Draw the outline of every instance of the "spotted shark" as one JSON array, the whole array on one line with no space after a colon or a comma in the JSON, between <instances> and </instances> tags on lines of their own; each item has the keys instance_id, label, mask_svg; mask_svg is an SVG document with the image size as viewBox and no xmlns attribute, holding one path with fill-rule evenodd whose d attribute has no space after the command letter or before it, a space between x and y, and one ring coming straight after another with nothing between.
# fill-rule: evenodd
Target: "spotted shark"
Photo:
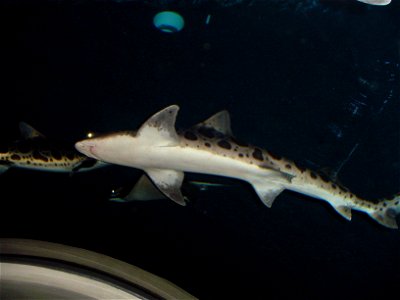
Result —
<instances>
[{"instance_id":1,"label":"spotted shark","mask_svg":"<svg viewBox=\"0 0 400 300\"><path fill-rule=\"evenodd\" d=\"M107 165L94 159L88 157L76 151L73 145L67 146L65 144L48 139L41 133L25 122L20 122L19 126L22 137L23 138L0 148L0 174L6 171L10 168L20 168L43 171L73 173L81 171L91 170L105 165Z\"/></svg>"},{"instance_id":2,"label":"spotted shark","mask_svg":"<svg viewBox=\"0 0 400 300\"><path fill-rule=\"evenodd\" d=\"M232 133L230 123L230 117L227 111L222 111L189 129L176 132L175 123L179 107L173 104L151 116L137 131L124 131L111 133L80 141L75 144L76 149L89 157L105 162L144 170L155 186L168 198L181 205L185 205L185 199L181 191L181 187L184 177L184 172L200 173L234 178L246 181L251 184L261 200L267 207L271 206L278 195L286 189L328 202L337 212L347 220L351 220L353 209L366 213L379 223L390 228L397 228L396 217L400 212L400 194L390 199L375 201L364 200L340 185L313 171L306 169L291 161L255 146L237 140Z\"/></svg>"}]
</instances>

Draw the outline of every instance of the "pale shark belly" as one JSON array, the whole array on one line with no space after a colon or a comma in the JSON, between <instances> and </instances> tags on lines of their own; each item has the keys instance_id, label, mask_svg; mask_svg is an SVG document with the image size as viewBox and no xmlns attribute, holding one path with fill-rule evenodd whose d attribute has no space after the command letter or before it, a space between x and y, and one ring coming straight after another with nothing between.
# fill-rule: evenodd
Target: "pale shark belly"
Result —
<instances>
[{"instance_id":1,"label":"pale shark belly","mask_svg":"<svg viewBox=\"0 0 400 300\"><path fill-rule=\"evenodd\" d=\"M248 181L252 181L258 178L265 181L273 173L279 174L281 172L270 169L261 167L253 163L250 163L227 156L224 156L207 151L195 149L188 147L176 146L172 147L154 147L146 149L138 149L140 160L132 159L136 153L131 153L131 157L117 163L141 169L162 169L214 175L229 177Z\"/></svg>"}]
</instances>

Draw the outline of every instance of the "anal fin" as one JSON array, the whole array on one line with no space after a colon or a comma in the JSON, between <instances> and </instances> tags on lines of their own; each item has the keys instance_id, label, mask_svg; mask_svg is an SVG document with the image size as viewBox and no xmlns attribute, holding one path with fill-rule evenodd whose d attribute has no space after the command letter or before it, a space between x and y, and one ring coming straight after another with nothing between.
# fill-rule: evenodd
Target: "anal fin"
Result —
<instances>
[{"instance_id":1,"label":"anal fin","mask_svg":"<svg viewBox=\"0 0 400 300\"><path fill-rule=\"evenodd\" d=\"M180 205L186 205L184 198L181 192L181 187L184 177L184 173L180 171L159 169L146 169L145 171L150 178L154 184L164 195Z\"/></svg>"}]
</instances>

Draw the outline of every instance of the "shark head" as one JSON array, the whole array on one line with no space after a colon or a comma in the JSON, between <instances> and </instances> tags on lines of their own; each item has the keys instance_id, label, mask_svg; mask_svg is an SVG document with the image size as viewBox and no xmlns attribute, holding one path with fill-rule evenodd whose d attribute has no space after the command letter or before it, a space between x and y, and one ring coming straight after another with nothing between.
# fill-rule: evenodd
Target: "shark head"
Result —
<instances>
[{"instance_id":1,"label":"shark head","mask_svg":"<svg viewBox=\"0 0 400 300\"><path fill-rule=\"evenodd\" d=\"M77 142L74 146L78 151L87 156L104 162L133 167L141 167L141 162L147 158L147 153L152 149L160 147L169 147L179 145L179 139L174 127L176 117L179 107L175 105L172 105L151 116L147 121L143 123L137 131L124 131L111 133L94 137Z\"/></svg>"},{"instance_id":2,"label":"shark head","mask_svg":"<svg viewBox=\"0 0 400 300\"><path fill-rule=\"evenodd\" d=\"M75 148L81 153L91 158L102 161L107 162L114 163L118 163L115 160L123 157L127 155L127 149L132 147L135 143L135 132L117 132L94 137L86 139L79 141L75 144Z\"/></svg>"}]
</instances>

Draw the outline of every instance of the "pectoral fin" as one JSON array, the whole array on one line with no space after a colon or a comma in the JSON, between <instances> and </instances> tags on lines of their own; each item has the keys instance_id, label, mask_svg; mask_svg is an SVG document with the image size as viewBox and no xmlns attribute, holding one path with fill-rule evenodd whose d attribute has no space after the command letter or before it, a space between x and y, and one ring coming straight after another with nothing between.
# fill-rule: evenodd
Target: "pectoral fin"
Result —
<instances>
[{"instance_id":1,"label":"pectoral fin","mask_svg":"<svg viewBox=\"0 0 400 300\"><path fill-rule=\"evenodd\" d=\"M270 208L272 205L275 199L284 189L285 188L277 184L271 183L259 182L261 183L257 182L256 183L252 183L252 185L260 199L266 206Z\"/></svg>"},{"instance_id":2,"label":"pectoral fin","mask_svg":"<svg viewBox=\"0 0 400 300\"><path fill-rule=\"evenodd\" d=\"M177 203L181 205L186 205L184 198L181 192L181 187L184 177L184 173L180 171L171 170L155 169L147 169L146 172L156 187L166 196Z\"/></svg>"},{"instance_id":3,"label":"pectoral fin","mask_svg":"<svg viewBox=\"0 0 400 300\"><path fill-rule=\"evenodd\" d=\"M293 177L292 175L282 172L276 171L271 169L265 174L263 178L254 178L248 181L253 187L259 197L266 206L270 208L272 205L275 199L284 189L285 184L290 183Z\"/></svg>"}]
</instances>

